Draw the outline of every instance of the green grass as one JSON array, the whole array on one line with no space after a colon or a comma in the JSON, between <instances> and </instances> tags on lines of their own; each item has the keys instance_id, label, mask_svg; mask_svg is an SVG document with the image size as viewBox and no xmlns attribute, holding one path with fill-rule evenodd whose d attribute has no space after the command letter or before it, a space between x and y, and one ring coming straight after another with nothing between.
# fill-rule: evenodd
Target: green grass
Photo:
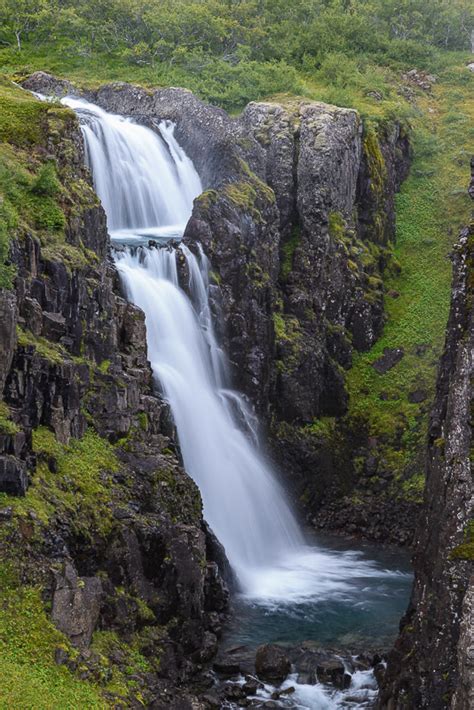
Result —
<instances>
[{"instance_id":1,"label":"green grass","mask_svg":"<svg viewBox=\"0 0 474 710\"><path fill-rule=\"evenodd\" d=\"M33 447L38 456L38 463L25 497L16 499L0 492L0 505L11 505L15 513L26 518L32 511L40 524L47 524L52 518L63 518L69 520L75 531L86 539L97 534L107 535L113 523L110 507L111 487L111 475L120 468L113 446L89 429L82 439L71 439L69 445L63 445L55 438L54 433L45 427L40 427L33 432ZM55 462L55 470L51 471L49 463L52 458Z\"/></svg>"},{"instance_id":2,"label":"green grass","mask_svg":"<svg viewBox=\"0 0 474 710\"><path fill-rule=\"evenodd\" d=\"M40 143L44 137L44 130L46 126L45 118L50 108L47 104L38 100L29 93L14 85L6 78L0 76L0 142L5 142L20 147L29 147Z\"/></svg>"},{"instance_id":3,"label":"green grass","mask_svg":"<svg viewBox=\"0 0 474 710\"><path fill-rule=\"evenodd\" d=\"M6 403L0 400L0 434L9 435L13 435L19 431L20 431L19 427L11 420L11 416L10 411Z\"/></svg>"},{"instance_id":4,"label":"green grass","mask_svg":"<svg viewBox=\"0 0 474 710\"><path fill-rule=\"evenodd\" d=\"M22 584L11 566L0 563L0 709L7 710L14 708L24 710L75 710L79 708L104 709L110 706L102 697L96 685L83 683L64 666L58 666L53 657L57 648L71 649L67 639L58 631L47 617L39 588Z\"/></svg>"},{"instance_id":5,"label":"green grass","mask_svg":"<svg viewBox=\"0 0 474 710\"><path fill-rule=\"evenodd\" d=\"M419 95L417 116L414 122L414 141L415 157L410 175L396 200L397 236L394 253L401 267L400 275L385 280L387 322L382 336L369 352L356 355L347 379L350 398L349 418L355 426L368 424L369 436L378 437L382 451L397 474L409 472L419 477L417 456L424 443L427 426L427 413L433 393L438 361L443 345L450 300L451 266L448 256L457 236L458 229L469 220L469 199L466 193L469 176L469 149L473 141L474 104L465 87L467 76L450 69L435 87L432 96ZM388 348L404 348L405 356L397 365L384 375L377 374L371 364ZM408 393L418 389L427 390L427 402L419 404L410 403ZM456 100L456 114L453 118L452 105ZM420 490L418 477L415 489Z\"/></svg>"},{"instance_id":6,"label":"green grass","mask_svg":"<svg viewBox=\"0 0 474 710\"><path fill-rule=\"evenodd\" d=\"M20 327L17 328L18 345L25 347L31 346L35 348L38 354L50 362L57 364L62 364L67 356L66 350L58 343L53 342L40 336L35 336L29 331L24 330Z\"/></svg>"},{"instance_id":7,"label":"green grass","mask_svg":"<svg viewBox=\"0 0 474 710\"><path fill-rule=\"evenodd\" d=\"M450 554L450 559L467 560L471 561L474 560L474 518L466 524L464 531L464 541L453 549Z\"/></svg>"},{"instance_id":8,"label":"green grass","mask_svg":"<svg viewBox=\"0 0 474 710\"><path fill-rule=\"evenodd\" d=\"M134 692L135 698L140 700L140 695L135 691L136 681L129 677L139 673L151 673L159 666L159 658L148 659L144 657L140 650L140 644L145 640L138 635L131 636L124 642L115 631L95 631L92 639L91 650L99 656L102 665L108 676L107 685L107 690L122 697L126 697L130 691ZM142 600L135 597L135 601L143 611L143 615L150 621L155 616ZM121 655L122 661L120 669L116 664L111 664L109 658L112 653ZM160 633L159 628L155 627L149 632L156 633L158 637ZM125 604L127 595L124 595Z\"/></svg>"}]
</instances>

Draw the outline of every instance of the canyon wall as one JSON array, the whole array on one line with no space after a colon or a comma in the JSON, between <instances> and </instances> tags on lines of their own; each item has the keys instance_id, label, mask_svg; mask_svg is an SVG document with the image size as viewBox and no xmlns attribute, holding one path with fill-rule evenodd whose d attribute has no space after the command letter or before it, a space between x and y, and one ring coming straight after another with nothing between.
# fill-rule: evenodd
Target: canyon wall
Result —
<instances>
[{"instance_id":1,"label":"canyon wall","mask_svg":"<svg viewBox=\"0 0 474 710\"><path fill-rule=\"evenodd\" d=\"M415 582L409 608L402 621L400 635L390 657L379 703L380 708L425 708L435 710L448 707L458 710L467 710L474 705L474 485L472 465L473 438L472 434L474 393L473 389L474 317L474 222L461 233L453 255L453 277L451 306L444 351L440 363L429 432L426 485L423 512L417 528L414 564ZM474 173L470 191L474 198Z\"/></svg>"},{"instance_id":2,"label":"canyon wall","mask_svg":"<svg viewBox=\"0 0 474 710\"><path fill-rule=\"evenodd\" d=\"M212 263L212 299L221 337L230 358L235 386L248 395L266 425L272 453L309 519L319 526L353 531L366 536L406 543L411 541L418 504L393 495L393 471L374 477L375 495L370 488L357 515L348 500L361 478L372 475L379 462L363 422L344 422L348 399L345 377L355 353L370 349L383 330L386 292L383 279L400 268L393 254L395 194L410 167L410 145L405 128L396 121L363 122L356 111L300 99L251 104L235 119L220 109L205 104L184 89L148 90L122 83L108 84L95 91L84 91L40 73L24 84L43 93L79 93L109 111L131 116L158 131L161 119L175 122L177 137L198 168L205 190L197 200L184 236L191 249L200 241ZM336 418L328 429L326 418Z\"/></svg>"}]
</instances>

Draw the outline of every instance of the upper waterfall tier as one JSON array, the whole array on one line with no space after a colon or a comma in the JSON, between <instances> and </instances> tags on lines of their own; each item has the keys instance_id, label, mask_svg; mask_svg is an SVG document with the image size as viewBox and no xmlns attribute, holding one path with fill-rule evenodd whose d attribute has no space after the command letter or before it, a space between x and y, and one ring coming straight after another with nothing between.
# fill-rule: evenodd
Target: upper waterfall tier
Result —
<instances>
[{"instance_id":1,"label":"upper waterfall tier","mask_svg":"<svg viewBox=\"0 0 474 710\"><path fill-rule=\"evenodd\" d=\"M67 97L61 101L77 112L80 118L85 143L87 160L92 172L95 187L106 212L111 236L122 241L135 243L141 238L167 239L171 237L181 237L192 210L193 200L202 190L201 182L193 164L174 137L174 125L168 121L161 121L157 126L156 131L122 116L108 113L99 107L84 100Z\"/></svg>"}]
</instances>

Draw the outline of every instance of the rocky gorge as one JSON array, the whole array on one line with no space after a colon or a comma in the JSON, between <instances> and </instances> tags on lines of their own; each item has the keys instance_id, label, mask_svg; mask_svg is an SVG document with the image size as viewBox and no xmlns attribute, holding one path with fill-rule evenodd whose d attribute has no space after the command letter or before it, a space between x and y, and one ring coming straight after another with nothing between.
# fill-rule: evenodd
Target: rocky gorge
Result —
<instances>
[{"instance_id":1,"label":"rocky gorge","mask_svg":"<svg viewBox=\"0 0 474 710\"><path fill-rule=\"evenodd\" d=\"M106 221L86 170L79 126L69 109L42 103L39 138L20 147L33 152L26 167L36 175L31 193L47 198L58 211L37 222L22 219L10 245L9 262L14 268L14 288L1 290L0 381L3 390L0 469L2 557L10 587L37 584L55 625L70 641L56 647L56 663L97 684L117 673L122 684L120 694L108 689L110 701L158 707L225 707L225 701L245 706L247 694L231 689L216 697L202 689L211 682L206 666L216 654L232 581L223 550L203 519L199 491L184 471L169 410L155 390L147 356L143 313L124 299L115 269L110 260ZM40 72L25 80L24 88L50 96L81 95L109 111L123 114L155 129L161 120L174 121L177 137L196 166L204 186L185 231L184 242L193 251L200 242L212 265L211 301L238 388L247 395L270 433L270 449L312 525L399 543L410 543L421 504L392 496L392 478L362 424L344 421L348 398L345 377L355 353L369 349L383 330L384 310L384 276L398 268L391 246L394 235L394 196L410 166L408 130L398 121L364 126L356 111L298 99L251 104L235 119L181 89L146 90L126 84L109 84L91 92ZM446 707L453 692L453 707L468 708L472 691L470 650L470 526L472 483L468 469L470 384L467 360L472 349L470 264L472 247L469 230L462 236L454 267L453 304L430 429L429 465L423 524L417 534L415 589L403 630L382 681L381 707ZM360 492L360 482L375 474L380 485L360 512L346 502ZM420 677L431 676L435 656L426 639L438 650L436 682L430 680L413 696ZM387 352L379 366L391 368L404 353ZM380 665L380 657L360 661L361 670ZM335 659L317 657L312 665L330 668ZM440 628L447 613L451 622L440 646ZM346 681L335 663L336 687ZM14 105L22 89L11 88ZM251 676L247 658L240 670ZM292 657L301 674L305 664ZM433 505L442 486L445 496Z\"/></svg>"},{"instance_id":2,"label":"rocky gorge","mask_svg":"<svg viewBox=\"0 0 474 710\"><path fill-rule=\"evenodd\" d=\"M390 467L375 477L381 488L362 492L357 483L380 467L364 422L344 420L348 398L344 381L354 353L370 349L382 331L384 319L383 275L399 269L392 250L394 231L394 196L410 166L410 145L406 127L396 121L364 126L356 111L288 98L280 103L250 104L239 119L230 118L224 111L204 104L185 89L164 89L151 93L130 85L114 84L81 94L107 110L131 116L152 126L164 119L176 123L176 135L198 169L205 190L196 203L183 240L191 246L200 241L212 264L218 322L226 324L220 335L233 365L234 384L248 395L269 427L274 456L290 474L297 494L313 524L332 529L343 529L352 523L364 536L405 544L413 537L413 503L397 495ZM44 93L64 95L74 88L67 82L37 76L24 85ZM355 490L365 500L362 516L354 517L346 499ZM307 476L307 472L318 468L319 476Z\"/></svg>"}]
</instances>

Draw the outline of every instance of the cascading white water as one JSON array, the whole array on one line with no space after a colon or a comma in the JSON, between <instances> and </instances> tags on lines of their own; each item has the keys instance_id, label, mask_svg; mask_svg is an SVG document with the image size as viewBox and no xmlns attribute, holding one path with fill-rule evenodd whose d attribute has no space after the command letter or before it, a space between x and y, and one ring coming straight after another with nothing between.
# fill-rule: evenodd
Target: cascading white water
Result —
<instances>
[{"instance_id":1,"label":"cascading white water","mask_svg":"<svg viewBox=\"0 0 474 710\"><path fill-rule=\"evenodd\" d=\"M236 392L230 399L221 393L225 369L213 332L204 279L197 259L186 247L182 247L197 297L196 310L178 284L175 251L162 249L149 249L118 253L116 262L130 299L142 308L146 314L148 351L153 370L170 403L177 429L185 467L201 489L206 518L225 547L230 560L245 588L251 585L251 576L261 568L275 565L282 556L295 554L303 542L298 526L286 502L284 493L248 435L235 419L235 399L240 399Z\"/></svg>"},{"instance_id":2,"label":"cascading white water","mask_svg":"<svg viewBox=\"0 0 474 710\"><path fill-rule=\"evenodd\" d=\"M67 98L63 101L80 115L88 158L97 191L106 211L113 237L139 246L116 251L115 260L129 298L145 311L149 358L156 378L169 402L176 425L185 467L201 489L205 517L224 546L247 597L268 605L293 604L316 599L347 598L353 580L384 576L373 563L353 553L336 552L307 546L283 490L269 464L259 450L256 419L244 398L230 389L225 356L215 338L209 299L209 264L201 249L198 258L183 245L179 247L188 267L191 299L179 284L175 249L143 247L143 237L170 234L180 236L191 213L193 199L201 190L201 183L192 163L174 138L172 124L160 122L158 134L148 128L79 100Z\"/></svg>"},{"instance_id":3,"label":"cascading white water","mask_svg":"<svg viewBox=\"0 0 474 710\"><path fill-rule=\"evenodd\" d=\"M192 163L174 137L174 127L171 122L161 121L157 127L158 133L121 116L108 113L97 106L80 99L66 97L61 101L79 114L85 141L88 162L92 172L95 187L106 212L111 236L122 241L138 236L147 237L181 237L192 210L193 199L202 191L201 181Z\"/></svg>"}]
</instances>

